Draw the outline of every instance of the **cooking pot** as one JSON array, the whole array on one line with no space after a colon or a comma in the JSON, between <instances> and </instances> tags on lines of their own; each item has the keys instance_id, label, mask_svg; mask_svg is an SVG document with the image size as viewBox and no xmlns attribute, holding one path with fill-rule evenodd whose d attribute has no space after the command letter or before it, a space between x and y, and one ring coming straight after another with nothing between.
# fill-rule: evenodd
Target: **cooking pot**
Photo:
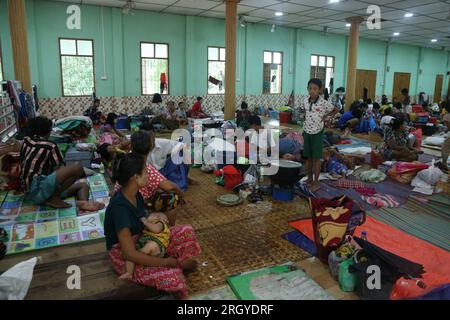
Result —
<instances>
[{"instance_id":1,"label":"cooking pot","mask_svg":"<svg viewBox=\"0 0 450 320\"><path fill-rule=\"evenodd\" d=\"M275 167L274 169L278 168L278 172L270 176L272 184L277 184L281 186L286 186L290 187L294 185L298 181L300 180L300 175L302 164L293 161L285 160L277 160L271 162L271 165Z\"/></svg>"}]
</instances>

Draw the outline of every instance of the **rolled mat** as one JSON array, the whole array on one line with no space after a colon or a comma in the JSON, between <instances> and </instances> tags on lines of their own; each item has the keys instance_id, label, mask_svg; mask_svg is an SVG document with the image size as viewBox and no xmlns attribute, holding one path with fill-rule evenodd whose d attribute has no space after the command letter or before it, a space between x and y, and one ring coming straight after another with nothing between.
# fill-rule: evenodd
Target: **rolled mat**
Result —
<instances>
[{"instance_id":1,"label":"rolled mat","mask_svg":"<svg viewBox=\"0 0 450 320\"><path fill-rule=\"evenodd\" d=\"M368 241L392 253L409 260L423 265L425 270L423 277L423 281L427 284L429 289L435 288L450 283L450 274L449 270L450 262L450 252L447 251L390 226L371 217L367 216L364 224L356 228L354 235L360 237L362 231L366 231ZM314 239L313 228L311 219L296 220L289 223L292 227L299 231L312 240ZM406 297L403 298L412 298L412 296Z\"/></svg>"},{"instance_id":2,"label":"rolled mat","mask_svg":"<svg viewBox=\"0 0 450 320\"><path fill-rule=\"evenodd\" d=\"M296 230L285 233L285 234L282 235L283 238L294 244L302 249L306 251L313 256L317 256L317 250L315 246L315 243L302 233Z\"/></svg>"}]
</instances>

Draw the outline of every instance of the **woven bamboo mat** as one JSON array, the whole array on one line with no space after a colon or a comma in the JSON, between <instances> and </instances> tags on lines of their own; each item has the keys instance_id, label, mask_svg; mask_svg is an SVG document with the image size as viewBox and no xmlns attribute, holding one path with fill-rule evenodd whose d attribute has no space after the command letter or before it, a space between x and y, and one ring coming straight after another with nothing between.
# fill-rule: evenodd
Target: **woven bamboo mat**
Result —
<instances>
[{"instance_id":1,"label":"woven bamboo mat","mask_svg":"<svg viewBox=\"0 0 450 320\"><path fill-rule=\"evenodd\" d=\"M177 224L191 224L197 232L205 228L209 228L217 226L264 215L282 218L288 221L294 218L300 218L306 215L310 215L308 203L304 200L296 197L294 201L288 202L284 202L272 201L269 196L265 196L264 201L256 204L250 204L246 201L239 205L234 207L223 207L217 204L216 200L218 196L223 194L233 193L214 183L214 175L201 172L199 169L190 169L190 177L196 180L199 184L188 188L185 197L187 204L180 209L177 218Z\"/></svg>"},{"instance_id":2,"label":"woven bamboo mat","mask_svg":"<svg viewBox=\"0 0 450 320\"><path fill-rule=\"evenodd\" d=\"M310 255L280 237L281 235L291 229L287 222L291 220L310 216L309 208L306 201L297 197L292 202L272 202L270 197L266 197L264 202L256 204L249 204L245 202L235 207L222 207L216 204L216 196L229 192L222 187L214 184L214 175L206 174L197 169L193 169L190 173L191 177L201 184L190 187L186 194L187 204L178 212L177 224L192 224L195 230L203 252L197 259L199 263L199 270L187 276L191 294L203 291L226 283L225 277L232 274L291 261L296 262L306 258Z\"/></svg>"}]
</instances>

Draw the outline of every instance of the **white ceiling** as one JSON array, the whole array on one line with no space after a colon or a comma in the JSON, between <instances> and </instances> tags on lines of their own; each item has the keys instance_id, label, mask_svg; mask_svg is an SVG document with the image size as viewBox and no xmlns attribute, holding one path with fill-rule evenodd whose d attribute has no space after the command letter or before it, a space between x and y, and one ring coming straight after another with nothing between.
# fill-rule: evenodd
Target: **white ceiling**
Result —
<instances>
[{"instance_id":1,"label":"white ceiling","mask_svg":"<svg viewBox=\"0 0 450 320\"><path fill-rule=\"evenodd\" d=\"M386 41L390 38L395 42L404 43L421 46L450 49L450 0L341 0L337 3L331 3L327 0L241 0L238 6L238 14L244 15L245 21L279 25L310 30L322 30L326 25L329 33L348 34L349 30L345 25L345 17L358 15L369 16L366 12L368 6L374 4L380 6L382 19L381 30L368 30L363 22L360 29L362 37ZM225 5L222 0L135 0L134 5L135 9L218 18L225 18ZM73 3L123 7L127 1L124 0L53 0ZM410 18L403 17L406 12L415 14ZM284 15L280 17L275 16L276 11L281 11ZM400 32L400 36L393 38L393 32ZM437 43L431 43L430 39L438 39Z\"/></svg>"}]
</instances>

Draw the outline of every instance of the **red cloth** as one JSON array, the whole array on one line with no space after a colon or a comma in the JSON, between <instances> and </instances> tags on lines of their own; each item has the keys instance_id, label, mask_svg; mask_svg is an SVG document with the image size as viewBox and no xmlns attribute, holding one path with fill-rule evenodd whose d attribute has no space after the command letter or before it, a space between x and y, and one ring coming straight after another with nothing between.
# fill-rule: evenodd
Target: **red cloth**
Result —
<instances>
[{"instance_id":1,"label":"red cloth","mask_svg":"<svg viewBox=\"0 0 450 320\"><path fill-rule=\"evenodd\" d=\"M231 190L237 185L241 183L243 179L241 174L239 170L237 170L234 166L230 165L228 165L223 167L224 178L225 182L225 187L226 189Z\"/></svg>"},{"instance_id":2,"label":"red cloth","mask_svg":"<svg viewBox=\"0 0 450 320\"><path fill-rule=\"evenodd\" d=\"M364 196L371 196L375 194L376 194L376 190L374 188L370 187L367 187L363 188L356 188L355 191L357 191L359 193Z\"/></svg>"},{"instance_id":3,"label":"red cloth","mask_svg":"<svg viewBox=\"0 0 450 320\"><path fill-rule=\"evenodd\" d=\"M368 215L364 224L356 228L354 235L360 237L363 230L367 232L368 241L392 253L409 260L423 265L426 272L423 275L423 281L427 284L428 288L435 288L450 282L450 274L447 267L450 266L450 252L447 251L431 244L375 219ZM310 239L313 240L314 236L312 223L312 219L304 219L288 223L293 227L301 232ZM394 291L402 279L401 277L397 282ZM396 298L408 298L405 296L401 297L397 296Z\"/></svg>"},{"instance_id":4,"label":"red cloth","mask_svg":"<svg viewBox=\"0 0 450 320\"><path fill-rule=\"evenodd\" d=\"M146 172L148 176L148 180L147 185L139 189L139 191L142 195L145 200L146 200L150 199L153 194L159 187L160 183L166 179L159 171L150 164L146 164ZM119 184L117 182L114 187L114 191L117 192L121 188Z\"/></svg>"},{"instance_id":5,"label":"red cloth","mask_svg":"<svg viewBox=\"0 0 450 320\"><path fill-rule=\"evenodd\" d=\"M191 110L191 113L194 115L199 113L202 112L201 105L202 104L198 101L196 102L195 102Z\"/></svg>"},{"instance_id":6,"label":"red cloth","mask_svg":"<svg viewBox=\"0 0 450 320\"><path fill-rule=\"evenodd\" d=\"M160 82L162 83L166 83L167 79L166 81L166 74L165 73L161 73L160 78Z\"/></svg>"},{"instance_id":7,"label":"red cloth","mask_svg":"<svg viewBox=\"0 0 450 320\"><path fill-rule=\"evenodd\" d=\"M187 296L188 290L185 276L180 268L149 267L136 265L133 276L132 282L143 285L154 287L159 290L177 294L182 298ZM167 254L172 257L182 261L195 257L201 253L201 249L192 226L188 225L178 225L170 229L170 241L167 250ZM110 257L115 271L119 274L125 273L125 261L122 257L120 244L116 244L109 252ZM139 237L135 237L135 242Z\"/></svg>"},{"instance_id":8,"label":"red cloth","mask_svg":"<svg viewBox=\"0 0 450 320\"><path fill-rule=\"evenodd\" d=\"M352 141L349 139L344 139L346 140L342 140L337 143L337 144L341 145L345 145L352 144Z\"/></svg>"},{"instance_id":9,"label":"red cloth","mask_svg":"<svg viewBox=\"0 0 450 320\"><path fill-rule=\"evenodd\" d=\"M335 183L335 185L336 187L343 188L355 189L360 188L364 188L366 187L364 183L361 182L356 180L340 179Z\"/></svg>"}]
</instances>

